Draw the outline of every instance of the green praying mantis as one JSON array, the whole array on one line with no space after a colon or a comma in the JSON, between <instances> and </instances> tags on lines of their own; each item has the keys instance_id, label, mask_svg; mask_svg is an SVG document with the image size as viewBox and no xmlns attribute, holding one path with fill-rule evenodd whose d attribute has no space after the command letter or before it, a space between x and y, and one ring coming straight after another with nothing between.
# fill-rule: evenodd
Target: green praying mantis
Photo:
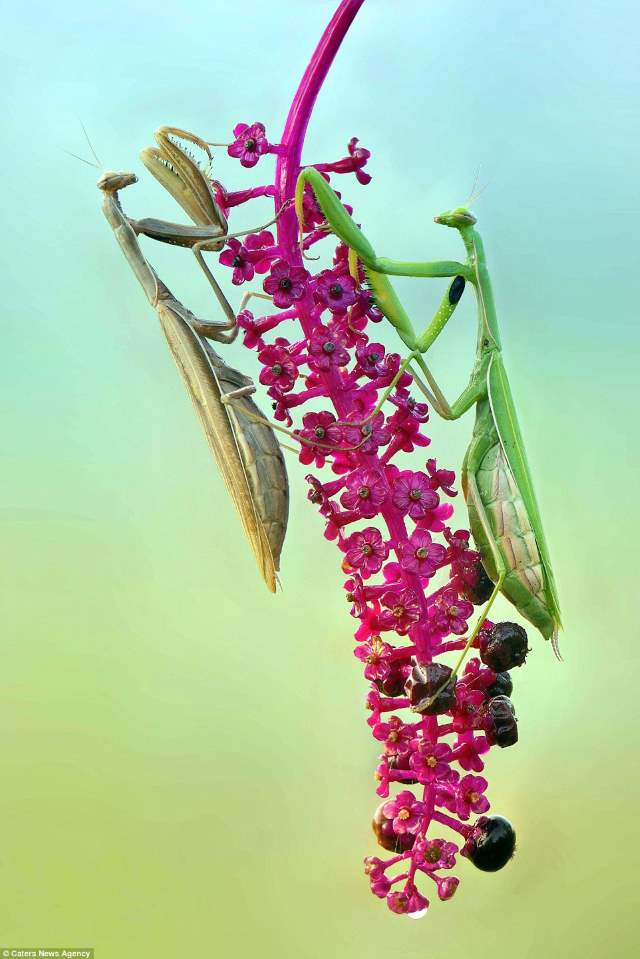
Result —
<instances>
[{"instance_id":1,"label":"green praying mantis","mask_svg":"<svg viewBox=\"0 0 640 959\"><path fill-rule=\"evenodd\" d=\"M310 167L301 171L296 188L296 210L301 224L304 185L309 184L332 232L349 248L353 274L357 276L357 260L361 261L376 304L411 351L401 366L401 371L416 363L431 388L420 384L435 410L446 420L456 420L475 405L476 417L472 437L462 465L462 483L472 534L494 588L453 672L455 676L500 591L550 642L558 657L558 631L561 625L558 597L542 522L503 358L496 309L482 239L475 228L476 218L463 206L434 217L437 223L459 230L466 252L466 261L403 262L377 256L373 248L322 175ZM474 287L478 306L478 329L475 361L467 387L453 403L448 403L423 358L444 328L461 297L467 281ZM417 334L387 275L453 278L432 321L421 334Z\"/></svg>"},{"instance_id":2,"label":"green praying mantis","mask_svg":"<svg viewBox=\"0 0 640 959\"><path fill-rule=\"evenodd\" d=\"M228 237L226 219L216 202L212 187L200 168L171 137L176 135L202 146L211 157L205 142L177 128L164 127L155 133L159 149L149 148L142 153L143 162L195 222L194 227L153 219L131 220L123 212L117 192L138 181L134 173L103 173L97 184L103 194L103 210L124 254L157 315L226 486L234 504L264 580L270 591L275 593L279 560L287 525L289 498L288 478L282 452L273 430L249 396L256 390L252 380L226 364L213 349L208 340L231 343L238 333L236 315L202 257L202 250L220 250ZM136 236L141 233L160 241L191 248L213 289L227 319L216 323L198 319L170 292L144 257ZM265 294L251 293L244 296L240 310L251 297ZM259 231L273 223L273 219L254 230Z\"/></svg>"}]
</instances>

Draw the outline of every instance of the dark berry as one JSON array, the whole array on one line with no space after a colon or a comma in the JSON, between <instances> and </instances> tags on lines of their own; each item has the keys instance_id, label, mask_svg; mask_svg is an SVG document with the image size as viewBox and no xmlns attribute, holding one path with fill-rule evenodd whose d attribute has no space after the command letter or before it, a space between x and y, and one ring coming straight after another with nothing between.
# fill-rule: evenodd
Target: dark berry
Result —
<instances>
[{"instance_id":1,"label":"dark berry","mask_svg":"<svg viewBox=\"0 0 640 959\"><path fill-rule=\"evenodd\" d=\"M513 690L513 682L510 673L505 671L497 673L495 679L491 685L487 687L486 693L490 697L503 696L510 697Z\"/></svg>"},{"instance_id":2,"label":"dark berry","mask_svg":"<svg viewBox=\"0 0 640 959\"><path fill-rule=\"evenodd\" d=\"M488 601L492 594L494 589L494 584L487 574L482 563L478 560L474 567L477 573L477 578L474 584L466 587L466 589L460 592L464 599L476 605L482 604Z\"/></svg>"},{"instance_id":3,"label":"dark berry","mask_svg":"<svg viewBox=\"0 0 640 959\"><path fill-rule=\"evenodd\" d=\"M489 700L484 710L483 725L490 745L498 745L503 748L515 744L518 740L517 722L513 704L507 696L499 695Z\"/></svg>"},{"instance_id":4,"label":"dark berry","mask_svg":"<svg viewBox=\"0 0 640 959\"><path fill-rule=\"evenodd\" d=\"M516 837L514 829L508 820L500 816L481 816L475 824L469 837L461 853L468 857L477 868L483 871L494 872L504 867L514 854Z\"/></svg>"},{"instance_id":5,"label":"dark berry","mask_svg":"<svg viewBox=\"0 0 640 959\"><path fill-rule=\"evenodd\" d=\"M481 661L495 672L502 672L521 665L525 662L528 651L527 632L518 624L507 622L496 623L490 630L481 632L479 644Z\"/></svg>"},{"instance_id":6,"label":"dark berry","mask_svg":"<svg viewBox=\"0 0 640 959\"><path fill-rule=\"evenodd\" d=\"M404 833L399 835L394 832L392 821L384 815L383 808L388 800L386 800L379 805L374 814L372 821L372 828L379 845L388 851L397 852L402 852L411 848L415 841L415 836L409 833Z\"/></svg>"},{"instance_id":7,"label":"dark berry","mask_svg":"<svg viewBox=\"0 0 640 959\"><path fill-rule=\"evenodd\" d=\"M415 664L410 675L405 684L405 691L410 700L412 710L421 714L432 715L440 714L451 710L455 705L455 679L451 679L452 670L443 664L431 663L427 665Z\"/></svg>"},{"instance_id":8,"label":"dark berry","mask_svg":"<svg viewBox=\"0 0 640 959\"><path fill-rule=\"evenodd\" d=\"M389 697L394 697L401 696L404 692L408 669L408 665L401 665L393 664L389 674L383 681L379 679L375 681L378 688L383 695Z\"/></svg>"}]
</instances>

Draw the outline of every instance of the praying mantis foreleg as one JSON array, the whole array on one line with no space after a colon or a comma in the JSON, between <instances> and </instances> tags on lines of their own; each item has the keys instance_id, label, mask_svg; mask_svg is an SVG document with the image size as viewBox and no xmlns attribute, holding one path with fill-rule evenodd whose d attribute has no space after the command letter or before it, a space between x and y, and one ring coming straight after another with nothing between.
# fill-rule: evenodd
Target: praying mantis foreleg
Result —
<instances>
[{"instance_id":1,"label":"praying mantis foreleg","mask_svg":"<svg viewBox=\"0 0 640 959\"><path fill-rule=\"evenodd\" d=\"M474 228L476 218L463 206L436 217L436 222L459 230L467 255L465 263L453 261L407 262L378 257L375 250L344 208L326 180L311 168L301 172L296 189L296 211L302 224L302 200L305 183L309 183L332 231L351 249L363 265L376 305L394 326L431 387L431 402L438 413L447 419L457 419L475 404L476 416L473 437L462 468L462 483L469 512L470 525L484 565L495 586L489 604L500 590L528 620L535 625L558 653L557 636L561 624L558 599L549 553L502 354L496 311L481 237ZM478 306L478 332L475 362L468 386L454 403L449 405L422 357L445 327L467 281L474 285ZM421 277L454 277L439 313L418 336L386 275ZM468 641L473 642L488 610L488 606Z\"/></svg>"}]
</instances>

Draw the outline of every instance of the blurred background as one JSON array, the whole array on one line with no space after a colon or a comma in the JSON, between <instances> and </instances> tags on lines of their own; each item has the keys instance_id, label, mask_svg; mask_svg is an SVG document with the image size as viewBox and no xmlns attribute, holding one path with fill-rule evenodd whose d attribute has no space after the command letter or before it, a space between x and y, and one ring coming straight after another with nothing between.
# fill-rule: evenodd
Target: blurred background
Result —
<instances>
[{"instance_id":1,"label":"blurred background","mask_svg":"<svg viewBox=\"0 0 640 959\"><path fill-rule=\"evenodd\" d=\"M184 218L137 159L158 125L173 123L213 140L227 140L235 122L261 120L276 141L298 79L336 3L332 2L154 3L23 3L4 6L0 72L4 149L2 272L4 277L1 400L2 653L0 660L0 945L94 946L98 959L172 956L421 957L631 956L637 938L638 772L637 753L638 390L640 273L637 254L639 113L638 12L632 2L484 3L365 2L317 102L303 158L308 162L339 158L352 134L373 151L370 186L339 181L380 252L403 259L459 256L459 238L431 222L434 214L465 201L477 175L486 188L475 205L494 281L505 352L551 546L563 608L562 665L532 630L533 653L514 679L521 743L487 763L493 811L510 817L518 831L518 856L494 877L461 862L459 894L417 924L393 916L368 891L361 858L376 851L370 829L376 749L365 724L363 679L352 653L353 624L343 600L338 554L306 498L305 469L289 459L293 503L278 596L265 591L151 310L103 220L94 171L63 151L88 155L81 118L106 168L136 170L142 182L124 196L130 214ZM468 377L475 341L471 297L433 351L433 368L454 396ZM188 252L146 246L159 273L199 315L215 315L215 305ZM472 414L454 424L431 423L432 452L443 466L458 468L472 428ZM230 189L270 180L271 159L247 173L218 150L215 171ZM411 313L426 320L441 291L417 280L398 282ZM267 219L268 200L238 212L234 229ZM256 358L237 343L226 354L251 374ZM457 524L466 525L464 504L457 502ZM398 348L393 334L379 328L388 346Z\"/></svg>"}]
</instances>

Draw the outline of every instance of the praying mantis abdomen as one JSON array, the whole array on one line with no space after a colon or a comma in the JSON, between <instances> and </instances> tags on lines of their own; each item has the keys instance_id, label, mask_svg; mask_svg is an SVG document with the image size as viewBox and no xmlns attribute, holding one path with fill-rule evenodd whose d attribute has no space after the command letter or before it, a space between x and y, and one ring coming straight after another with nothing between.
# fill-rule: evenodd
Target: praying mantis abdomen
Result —
<instances>
[{"instance_id":1,"label":"praying mantis abdomen","mask_svg":"<svg viewBox=\"0 0 640 959\"><path fill-rule=\"evenodd\" d=\"M520 613L539 630L545 638L554 640L557 630L557 624L550 609L545 575L533 526L517 483L510 468L487 401L482 399L477 406L476 430L464 461L462 472L462 485L467 504L471 531L488 575L495 582L499 579L501 565L505 575L501 591Z\"/></svg>"},{"instance_id":2,"label":"praying mantis abdomen","mask_svg":"<svg viewBox=\"0 0 640 959\"><path fill-rule=\"evenodd\" d=\"M289 507L289 486L282 450L268 421L251 397L247 395L238 397L226 405L227 414L235 427L234 433L260 524L267 537L275 570L279 570L279 562L287 527ZM216 373L223 392L231 393L248 380L245 376L224 363L208 342L203 340L203 344Z\"/></svg>"}]
</instances>

